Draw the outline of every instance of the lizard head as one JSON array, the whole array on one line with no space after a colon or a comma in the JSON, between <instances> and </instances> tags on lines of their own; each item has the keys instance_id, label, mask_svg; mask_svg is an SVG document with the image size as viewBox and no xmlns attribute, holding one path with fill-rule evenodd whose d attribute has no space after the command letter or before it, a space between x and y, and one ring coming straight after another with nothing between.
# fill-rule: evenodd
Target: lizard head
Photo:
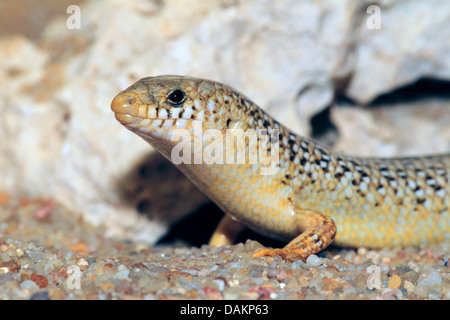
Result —
<instances>
[{"instance_id":1,"label":"lizard head","mask_svg":"<svg viewBox=\"0 0 450 320\"><path fill-rule=\"evenodd\" d=\"M140 136L165 155L168 156L176 143L180 141L180 131L188 132L187 139L192 139L200 131L213 129L225 136L228 129L237 129L245 131L249 129L258 129L279 128L279 124L266 114L255 104L236 90L226 85L214 81L182 76L164 75L166 76L147 77L140 80L118 94L111 103L111 108L117 120L123 125Z\"/></svg>"},{"instance_id":2,"label":"lizard head","mask_svg":"<svg viewBox=\"0 0 450 320\"><path fill-rule=\"evenodd\" d=\"M257 113L258 107L239 92L223 84L209 80L180 76L166 76L147 77L140 80L118 94L111 103L111 108L119 122L132 131L142 136L160 139L166 139L169 132L175 129L192 129L194 121L198 121L202 123L204 129L214 129L223 130L237 128L245 129L253 126L248 122L250 113Z\"/></svg>"}]
</instances>

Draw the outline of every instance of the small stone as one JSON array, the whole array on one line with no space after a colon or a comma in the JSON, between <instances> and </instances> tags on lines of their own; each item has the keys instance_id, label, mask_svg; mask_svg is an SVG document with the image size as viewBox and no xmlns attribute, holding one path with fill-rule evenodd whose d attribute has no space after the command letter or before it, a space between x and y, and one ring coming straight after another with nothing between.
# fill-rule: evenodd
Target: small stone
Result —
<instances>
[{"instance_id":1,"label":"small stone","mask_svg":"<svg viewBox=\"0 0 450 320\"><path fill-rule=\"evenodd\" d=\"M314 255L310 255L306 260L306 263L311 267L316 267L322 264L322 259L317 256L313 254Z\"/></svg>"},{"instance_id":2,"label":"small stone","mask_svg":"<svg viewBox=\"0 0 450 320\"><path fill-rule=\"evenodd\" d=\"M211 281L216 284L217 284L218 288L219 291L223 291L225 286L225 282L221 279L215 279Z\"/></svg>"},{"instance_id":3,"label":"small stone","mask_svg":"<svg viewBox=\"0 0 450 320\"><path fill-rule=\"evenodd\" d=\"M400 274L400 279L401 277L402 281L409 281L411 283L415 284L417 281L419 277L419 275L416 271L412 270L410 271L405 273L401 275Z\"/></svg>"},{"instance_id":4,"label":"small stone","mask_svg":"<svg viewBox=\"0 0 450 320\"><path fill-rule=\"evenodd\" d=\"M324 284L324 289L327 291L332 291L340 287L339 283L333 279L326 277L325 276L322 280Z\"/></svg>"},{"instance_id":5,"label":"small stone","mask_svg":"<svg viewBox=\"0 0 450 320\"><path fill-rule=\"evenodd\" d=\"M48 281L46 277L42 275L32 274L31 276L31 280L35 282L41 289L47 287L48 283Z\"/></svg>"},{"instance_id":6,"label":"small stone","mask_svg":"<svg viewBox=\"0 0 450 320\"><path fill-rule=\"evenodd\" d=\"M34 293L30 298L30 300L49 300L49 295L48 291L39 291L41 292Z\"/></svg>"},{"instance_id":7,"label":"small stone","mask_svg":"<svg viewBox=\"0 0 450 320\"><path fill-rule=\"evenodd\" d=\"M118 271L115 275L114 278L121 280L129 280L129 278L130 270L125 267L126 266L120 265L119 264Z\"/></svg>"},{"instance_id":8,"label":"small stone","mask_svg":"<svg viewBox=\"0 0 450 320\"><path fill-rule=\"evenodd\" d=\"M305 263L303 261L299 260L294 262L293 262L291 266L293 270L294 269L299 268L305 265Z\"/></svg>"},{"instance_id":9,"label":"small stone","mask_svg":"<svg viewBox=\"0 0 450 320\"><path fill-rule=\"evenodd\" d=\"M388 288L391 289L396 289L400 288L401 284L401 280L400 276L396 275L393 275L393 276L389 278L388 283Z\"/></svg>"},{"instance_id":10,"label":"small stone","mask_svg":"<svg viewBox=\"0 0 450 320\"><path fill-rule=\"evenodd\" d=\"M442 284L442 278L440 274L437 271L433 270L428 270L430 271L426 271L420 275L418 280L417 285L422 286L430 287L431 286L438 286Z\"/></svg>"},{"instance_id":11,"label":"small stone","mask_svg":"<svg viewBox=\"0 0 450 320\"><path fill-rule=\"evenodd\" d=\"M37 290L38 288L38 286L34 281L30 280L26 280L22 282L21 282L20 286L22 289L33 290Z\"/></svg>"},{"instance_id":12,"label":"small stone","mask_svg":"<svg viewBox=\"0 0 450 320\"><path fill-rule=\"evenodd\" d=\"M77 262L77 265L80 266L89 266L89 264L84 258L80 258Z\"/></svg>"},{"instance_id":13,"label":"small stone","mask_svg":"<svg viewBox=\"0 0 450 320\"><path fill-rule=\"evenodd\" d=\"M5 205L9 203L11 199L11 196L6 191L0 190L0 205Z\"/></svg>"}]
</instances>

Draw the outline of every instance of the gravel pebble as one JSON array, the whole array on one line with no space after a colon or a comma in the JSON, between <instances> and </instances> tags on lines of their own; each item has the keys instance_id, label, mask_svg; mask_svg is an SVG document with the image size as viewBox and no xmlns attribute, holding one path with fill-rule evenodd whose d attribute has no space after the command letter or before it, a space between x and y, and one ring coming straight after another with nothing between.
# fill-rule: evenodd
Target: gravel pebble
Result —
<instances>
[{"instance_id":1,"label":"gravel pebble","mask_svg":"<svg viewBox=\"0 0 450 320\"><path fill-rule=\"evenodd\" d=\"M73 218L76 214L55 203L52 210L56 211L46 221L31 219L42 201L38 199L29 199L26 205L0 206L0 226L0 299L149 299L321 299L383 299L387 300L410 299L450 299L450 267L446 263L450 254L450 246L445 243L416 248L374 250L363 248L355 250L333 248L309 257L306 261L286 262L280 256L252 259L252 254L262 246L253 240L231 246L214 248L204 245L200 248L184 246L150 246L146 244L106 238L101 227L95 228L83 221ZM374 277L370 283L380 284L377 288L368 289L369 277Z\"/></svg>"}]
</instances>

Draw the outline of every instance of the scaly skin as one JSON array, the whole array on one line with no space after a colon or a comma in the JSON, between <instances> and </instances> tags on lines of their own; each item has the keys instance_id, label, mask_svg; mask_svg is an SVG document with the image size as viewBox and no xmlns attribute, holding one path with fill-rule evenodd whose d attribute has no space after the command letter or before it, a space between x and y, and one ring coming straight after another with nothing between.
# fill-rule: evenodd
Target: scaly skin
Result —
<instances>
[{"instance_id":1,"label":"scaly skin","mask_svg":"<svg viewBox=\"0 0 450 320\"><path fill-rule=\"evenodd\" d=\"M390 159L349 157L320 146L305 138L298 136L277 122L245 96L228 86L208 80L178 76L159 76L142 79L117 95L112 102L111 107L118 121L143 138L170 160L173 147L180 141L171 140L175 128L187 129L193 134L195 121L201 122L203 131L215 128L225 136L227 129L279 129L279 164L274 175L261 175L262 164L196 164L183 164L177 165L199 188L234 219L225 218L212 238L212 245L228 244L240 229L237 221L267 235L292 241L283 249L264 249L255 253L254 257L279 255L288 260L304 260L310 255L323 249L332 242L342 246L379 248L397 246L417 246L430 242L450 241L450 154L440 156ZM203 140L203 151L211 142ZM245 145L248 152L248 140Z\"/></svg>"}]
</instances>

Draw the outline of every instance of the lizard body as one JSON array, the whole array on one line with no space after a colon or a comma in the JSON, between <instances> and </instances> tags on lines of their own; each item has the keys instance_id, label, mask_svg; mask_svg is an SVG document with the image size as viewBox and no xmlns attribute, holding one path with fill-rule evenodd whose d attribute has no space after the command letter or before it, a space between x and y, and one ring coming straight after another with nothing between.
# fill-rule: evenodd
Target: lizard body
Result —
<instances>
[{"instance_id":1,"label":"lizard body","mask_svg":"<svg viewBox=\"0 0 450 320\"><path fill-rule=\"evenodd\" d=\"M172 141L174 129L182 129L194 134L195 123L201 123L201 130L213 129L225 136L229 129L276 130L279 150L279 160L274 174L261 174L262 163L225 164L221 163L181 163L177 167L229 215L219 226L210 243L215 244L228 244L240 229L236 221L267 235L292 241L283 249L263 249L253 256L278 255L290 260L306 259L310 255L323 249L332 242L342 246L379 248L397 246L417 246L426 243L450 240L450 154L437 156L394 158L368 158L347 156L321 146L306 138L297 135L276 121L245 96L228 86L214 81L180 76L159 76L143 78L116 96L111 105L118 121L143 138L168 159L173 160L172 150L180 140ZM202 152L212 143L203 137ZM245 150L249 152L249 140L245 140Z\"/></svg>"}]
</instances>

